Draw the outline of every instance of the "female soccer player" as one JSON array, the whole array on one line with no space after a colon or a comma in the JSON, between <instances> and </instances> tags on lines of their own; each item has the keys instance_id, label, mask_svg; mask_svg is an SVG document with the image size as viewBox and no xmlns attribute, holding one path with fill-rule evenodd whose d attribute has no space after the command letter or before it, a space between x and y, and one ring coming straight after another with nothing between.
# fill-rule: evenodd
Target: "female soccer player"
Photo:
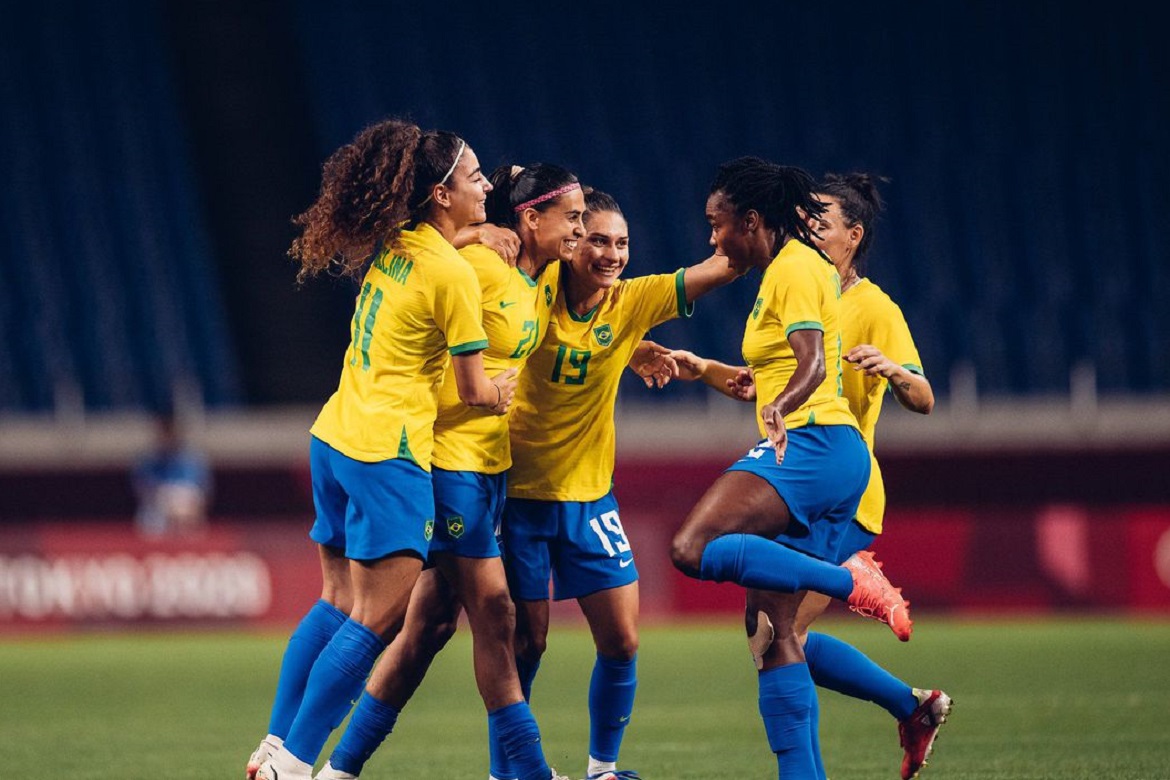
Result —
<instances>
[{"instance_id":1,"label":"female soccer player","mask_svg":"<svg viewBox=\"0 0 1170 780\"><path fill-rule=\"evenodd\" d=\"M862 275L863 262L875 235L875 221L883 206L874 178L864 174L839 175L827 174L817 187L817 197L828 208L813 224L815 244L832 259L842 281L842 335L846 361L854 365L843 373L843 390L870 452L871 478L858 507L856 522L875 536L881 533L885 504L884 485L874 451L875 428L887 390L906 410L929 415L934 405L933 391L921 368L921 360L901 310L877 285ZM879 667L854 647L831 636L807 631L810 624L829 606L830 597L811 591L803 600L797 618L797 631L805 637L805 653L815 684L880 704L897 719L904 756L900 774L904 780L917 776L930 754L936 734L952 708L952 701L943 691L912 688Z\"/></svg>"},{"instance_id":2,"label":"female soccer player","mask_svg":"<svg viewBox=\"0 0 1170 780\"><path fill-rule=\"evenodd\" d=\"M796 617L805 589L828 593L888 623L905 640L911 628L901 596L891 588L868 553L860 553L874 537L851 522L869 478L869 455L841 390L840 280L832 264L814 247L807 220L820 218L826 207L814 198L812 178L804 171L748 157L721 165L706 203L712 243L740 270L762 269L761 289L744 328L743 353L754 376L762 441L715 482L692 511L672 541L672 560L686 575L717 581L733 581L748 588L747 627L759 669L759 706L781 778L819 778L810 724L816 694L796 629ZM719 364L707 381L731 393L746 379L743 371Z\"/></svg>"},{"instance_id":3,"label":"female soccer player","mask_svg":"<svg viewBox=\"0 0 1170 780\"><path fill-rule=\"evenodd\" d=\"M449 242L460 229L485 218L484 201L491 189L470 146L452 133L422 130L406 122L387 120L368 127L326 160L319 199L295 221L303 230L290 252L301 264L300 279L328 270L362 280L339 386L313 424L310 453L316 520L309 535L319 546L324 582L322 596L292 635L284 659L268 736L257 752L257 779L310 778L312 765L333 728L343 720L378 655L399 630L433 532L434 505L430 471L439 384L448 361L452 363L460 397L467 405L504 415L514 392L514 370L489 379L480 353L488 345L480 317L480 292L474 272ZM535 722L516 726L535 731Z\"/></svg>"},{"instance_id":4,"label":"female soccer player","mask_svg":"<svg viewBox=\"0 0 1170 780\"><path fill-rule=\"evenodd\" d=\"M918 353L900 308L861 272L862 263L875 236L875 221L883 205L874 180L866 174L843 176L829 173L817 187L816 197L827 207L811 224L813 242L831 259L842 281L841 324L844 359L854 365L842 373L844 396L858 422L871 457L871 475L854 522L875 536L881 532L885 501L884 489L873 449L875 427L887 389L906 409L927 415L933 408L933 393L921 370ZM951 710L951 700L943 691L911 688L882 669L851 645L821 633L808 633L808 626L826 609L831 599L821 593L807 592L796 616L796 631L804 643L804 651L813 681L820 686L880 704L897 718L904 752L902 778L914 777L925 764L937 732ZM736 371L685 351L673 351L683 379L708 379ZM755 391L744 368L741 382L734 385L735 396L754 401ZM811 731L816 741L815 699Z\"/></svg>"},{"instance_id":5,"label":"female soccer player","mask_svg":"<svg viewBox=\"0 0 1170 780\"><path fill-rule=\"evenodd\" d=\"M367 760L390 731L436 655L453 632L459 607L466 609L472 632L476 680L489 715L493 767L506 763L516 771L511 777L548 779L550 771L544 763L539 743L506 745L508 719L521 712L526 720L532 719L517 676L513 646L515 615L496 538L505 492L505 472L511 465L507 418L489 415L463 404L449 383L443 384L436 424L433 474L437 524L429 558L434 567L423 573L411 599L405 626L379 662L343 736L317 780L347 780L358 776ZM569 259L583 233L582 216L585 207L581 185L573 174L555 165L539 164L523 167L503 166L492 173L486 209L488 221L515 231L521 247L514 267L492 249L476 244L459 251L475 270L482 292L482 317L490 346L482 353L488 370L520 370L546 331L559 277L556 261Z\"/></svg>"},{"instance_id":6,"label":"female soccer player","mask_svg":"<svg viewBox=\"0 0 1170 780\"><path fill-rule=\"evenodd\" d=\"M638 777L616 767L621 740L632 713L636 681L638 603L637 570L612 491L615 446L614 409L621 374L649 328L676 316L690 316L693 300L735 277L725 258L718 256L674 273L619 280L629 261L628 225L618 205L610 196L595 191L586 196L585 234L570 263L562 267L561 289L545 336L521 375L511 422L513 461L502 528L503 553L517 610L517 661L527 697L547 643L550 570L557 600L576 598L589 624L597 650L589 697L591 728L587 776L590 780Z\"/></svg>"}]
</instances>

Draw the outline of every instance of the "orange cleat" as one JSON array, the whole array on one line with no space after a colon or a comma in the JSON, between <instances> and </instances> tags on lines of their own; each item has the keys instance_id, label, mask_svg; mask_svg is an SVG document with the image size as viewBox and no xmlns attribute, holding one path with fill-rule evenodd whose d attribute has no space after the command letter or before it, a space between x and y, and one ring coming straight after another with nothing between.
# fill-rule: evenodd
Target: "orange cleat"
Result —
<instances>
[{"instance_id":1,"label":"orange cleat","mask_svg":"<svg viewBox=\"0 0 1170 780\"><path fill-rule=\"evenodd\" d=\"M902 780L910 780L917 778L922 768L926 766L932 751L938 733L951 711L954 702L941 690L924 691L919 689L914 689L915 696L919 698L920 704L908 718L898 723L900 743L905 752L901 769Z\"/></svg>"},{"instance_id":2,"label":"orange cleat","mask_svg":"<svg viewBox=\"0 0 1170 780\"><path fill-rule=\"evenodd\" d=\"M901 641L910 641L912 630L912 623L909 613L909 602L902 598L900 589L894 588L881 570L881 565L870 551L862 551L852 556L841 565L849 570L853 581L853 588L848 599L849 608L853 611L887 624Z\"/></svg>"}]
</instances>

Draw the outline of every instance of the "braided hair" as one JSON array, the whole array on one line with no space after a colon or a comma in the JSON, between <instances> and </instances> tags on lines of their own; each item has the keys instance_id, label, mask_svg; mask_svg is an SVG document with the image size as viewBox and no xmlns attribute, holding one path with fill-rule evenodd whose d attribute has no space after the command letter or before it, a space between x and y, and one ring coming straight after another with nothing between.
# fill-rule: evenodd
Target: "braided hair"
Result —
<instances>
[{"instance_id":1,"label":"braided hair","mask_svg":"<svg viewBox=\"0 0 1170 780\"><path fill-rule=\"evenodd\" d=\"M735 159L720 165L710 188L710 194L721 192L734 209L736 214L741 216L753 209L760 215L767 226L777 231L777 242L772 251L777 251L786 238L792 237L815 249L809 219L818 219L827 207L815 198L815 184L812 176L800 168L775 164L757 157L748 156Z\"/></svg>"}]
</instances>

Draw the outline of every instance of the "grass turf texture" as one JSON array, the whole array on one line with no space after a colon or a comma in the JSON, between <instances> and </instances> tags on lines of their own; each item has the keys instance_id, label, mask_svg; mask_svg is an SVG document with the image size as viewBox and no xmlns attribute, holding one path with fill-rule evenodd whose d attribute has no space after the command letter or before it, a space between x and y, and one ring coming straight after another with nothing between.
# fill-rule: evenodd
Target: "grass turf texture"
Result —
<instances>
[{"instance_id":1,"label":"grass turf texture","mask_svg":"<svg viewBox=\"0 0 1170 780\"><path fill-rule=\"evenodd\" d=\"M957 701L951 720L943 730L926 778L1095 778L1170 778L1170 622L1086 619L968 622L922 616L912 643L903 646L878 624L848 618L823 621L821 628L857 645L913 685L944 687ZM214 634L96 635L0 641L0 763L4 776L23 777L46 771L73 780L239 778L246 757L264 732L285 636L219 632ZM645 626L640 655L638 704L624 744L622 765L652 780L776 777L756 709L755 673L739 627L725 624ZM393 734L368 765L362 778L431 778L481 780L487 776L485 721L471 675L470 646L465 628L439 660ZM554 625L549 650L534 689L534 704L550 763L574 778L583 774L588 731L586 696L593 652L586 630ZM901 757L894 720L876 706L821 691L821 737L826 766L832 780L897 777Z\"/></svg>"}]
</instances>

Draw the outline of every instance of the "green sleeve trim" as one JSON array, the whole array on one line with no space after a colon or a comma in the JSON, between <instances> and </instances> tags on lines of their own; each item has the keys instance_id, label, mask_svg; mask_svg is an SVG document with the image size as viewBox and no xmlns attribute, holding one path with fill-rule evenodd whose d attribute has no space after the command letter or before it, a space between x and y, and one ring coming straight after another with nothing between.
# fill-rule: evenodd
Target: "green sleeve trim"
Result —
<instances>
[{"instance_id":1,"label":"green sleeve trim","mask_svg":"<svg viewBox=\"0 0 1170 780\"><path fill-rule=\"evenodd\" d=\"M923 369L919 366L912 364L903 364L902 367L911 373L925 379L925 375ZM886 392L893 395L893 383L887 381Z\"/></svg>"},{"instance_id":2,"label":"green sleeve trim","mask_svg":"<svg viewBox=\"0 0 1170 780\"><path fill-rule=\"evenodd\" d=\"M487 339L479 340L449 347L449 353L454 356L457 356L472 352L481 351L485 349L490 345Z\"/></svg>"},{"instance_id":3,"label":"green sleeve trim","mask_svg":"<svg viewBox=\"0 0 1170 780\"><path fill-rule=\"evenodd\" d=\"M685 268L681 268L676 272L675 279L677 302L677 316L685 318L691 317L694 311L694 302L687 302L685 288Z\"/></svg>"},{"instance_id":4,"label":"green sleeve trim","mask_svg":"<svg viewBox=\"0 0 1170 780\"><path fill-rule=\"evenodd\" d=\"M824 332L824 327L822 323L815 321L801 321L789 325L785 330L785 336L786 338L793 332L797 330L802 330L809 329Z\"/></svg>"}]
</instances>

